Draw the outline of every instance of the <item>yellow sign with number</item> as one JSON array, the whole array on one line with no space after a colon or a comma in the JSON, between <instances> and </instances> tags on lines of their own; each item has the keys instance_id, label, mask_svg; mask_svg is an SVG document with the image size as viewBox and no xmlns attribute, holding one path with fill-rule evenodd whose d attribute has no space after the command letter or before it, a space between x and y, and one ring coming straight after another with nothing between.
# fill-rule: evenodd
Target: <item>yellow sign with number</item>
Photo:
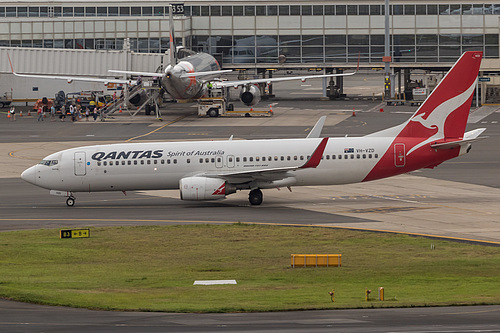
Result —
<instances>
[{"instance_id":1,"label":"yellow sign with number","mask_svg":"<svg viewBox=\"0 0 500 333\"><path fill-rule=\"evenodd\" d=\"M90 229L76 229L72 230L60 230L60 238L89 238L90 236Z\"/></svg>"}]
</instances>

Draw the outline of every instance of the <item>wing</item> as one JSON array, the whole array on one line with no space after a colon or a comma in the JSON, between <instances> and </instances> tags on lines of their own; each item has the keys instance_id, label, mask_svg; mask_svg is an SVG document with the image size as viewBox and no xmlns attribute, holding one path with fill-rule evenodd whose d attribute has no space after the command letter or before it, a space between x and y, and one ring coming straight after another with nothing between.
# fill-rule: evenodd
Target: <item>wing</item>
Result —
<instances>
[{"instance_id":1,"label":"wing","mask_svg":"<svg viewBox=\"0 0 500 333\"><path fill-rule=\"evenodd\" d=\"M354 72L338 74L309 75L302 76L286 77L259 79L242 80L232 81L215 82L213 83L216 88L231 87L245 86L246 85L263 83L270 84L270 83L287 81L296 80L300 80L304 82L309 79L313 79L333 77L337 77L350 76L356 74L359 69L360 57L358 54L358 61L356 70Z\"/></svg>"},{"instance_id":2,"label":"wing","mask_svg":"<svg viewBox=\"0 0 500 333\"><path fill-rule=\"evenodd\" d=\"M197 175L199 176L223 178L234 184L251 182L252 181L268 181L266 182L278 181L286 178L292 176L289 172L309 168L315 168L319 165L328 141L328 138L323 138L310 157L304 164L295 166L276 168L259 169L255 170L231 172L232 171L213 173L202 173Z\"/></svg>"},{"instance_id":3,"label":"wing","mask_svg":"<svg viewBox=\"0 0 500 333\"><path fill-rule=\"evenodd\" d=\"M109 83L127 84L129 83L136 84L135 80L111 79L98 78L92 77L65 76L42 75L28 74L20 74L15 72L11 72L16 76L21 77L33 78L52 79L64 80L70 83L74 81L97 82L105 84L105 85Z\"/></svg>"},{"instance_id":4,"label":"wing","mask_svg":"<svg viewBox=\"0 0 500 333\"><path fill-rule=\"evenodd\" d=\"M122 74L127 74L140 76L151 77L165 77L166 75L165 73L149 72L126 71L120 70L107 70L110 72ZM180 76L180 78L193 77L207 76L211 76L218 75L223 73L232 72L232 70L218 70L216 71L205 71L199 72L185 73Z\"/></svg>"},{"instance_id":5,"label":"wing","mask_svg":"<svg viewBox=\"0 0 500 333\"><path fill-rule=\"evenodd\" d=\"M214 82L214 86L217 88L228 87L233 87L244 86L250 84L256 84L263 83L270 84L270 83L287 81L296 80L300 80L304 82L309 79L314 79L330 77L350 76L356 74L357 71L354 72L338 74L311 75L304 76L284 77L274 78L260 79L240 80L234 81Z\"/></svg>"},{"instance_id":6,"label":"wing","mask_svg":"<svg viewBox=\"0 0 500 333\"><path fill-rule=\"evenodd\" d=\"M131 83L136 84L135 80L108 79L92 77L67 76L42 75L30 74L20 74L15 72L9 54L7 53L8 58L10 65L12 73L16 76L21 77L33 78L52 79L64 80L70 83L74 81L97 82L102 83L106 85L109 83L113 83L124 84Z\"/></svg>"}]
</instances>

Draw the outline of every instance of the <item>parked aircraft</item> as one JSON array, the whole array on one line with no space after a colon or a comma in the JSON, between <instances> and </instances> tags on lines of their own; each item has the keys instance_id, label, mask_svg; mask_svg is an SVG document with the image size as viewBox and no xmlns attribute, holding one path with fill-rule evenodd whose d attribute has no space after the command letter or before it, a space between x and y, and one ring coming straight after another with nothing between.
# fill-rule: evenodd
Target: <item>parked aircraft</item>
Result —
<instances>
[{"instance_id":1,"label":"parked aircraft","mask_svg":"<svg viewBox=\"0 0 500 333\"><path fill-rule=\"evenodd\" d=\"M82 192L179 189L181 200L212 200L221 199L239 190L249 190L249 200L252 205L260 205L263 199L262 189L298 186L329 185L362 182L398 175L422 168L433 168L445 161L465 154L470 151L471 145L485 129L481 128L464 133L483 52L465 52L416 112L403 124L362 137L319 138L326 117L321 118L305 139L241 140L178 142L132 143L89 146L65 150L49 155L38 164L25 170L21 176L27 182L50 190L51 194L67 196L67 206L73 206L75 202L74 192Z\"/></svg>"}]
</instances>

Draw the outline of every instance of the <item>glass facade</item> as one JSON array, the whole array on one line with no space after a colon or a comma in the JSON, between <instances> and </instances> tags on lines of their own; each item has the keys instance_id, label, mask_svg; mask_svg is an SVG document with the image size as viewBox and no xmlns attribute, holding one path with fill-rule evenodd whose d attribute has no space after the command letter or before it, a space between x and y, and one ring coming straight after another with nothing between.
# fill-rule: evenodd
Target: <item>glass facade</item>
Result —
<instances>
[{"instance_id":1,"label":"glass facade","mask_svg":"<svg viewBox=\"0 0 500 333\"><path fill-rule=\"evenodd\" d=\"M250 4L185 5L184 29L179 32L178 44L184 43L192 49L222 56L224 63L240 64L278 63L278 59L285 57L287 63L335 63L356 62L359 54L362 62L381 62L384 51L383 20L385 9L383 4L277 4ZM75 6L64 5L56 6L25 5L15 6L0 5L0 46L87 49L122 49L125 38L129 38L132 52L164 53L168 48L167 27L169 6L143 5L139 1L129 6L113 4L104 7L101 3ZM487 58L499 58L499 48L498 16L500 13L500 4L477 4L473 2L456 4L391 4L390 9L392 26L391 45L394 62L453 62L464 52L470 50L482 50Z\"/></svg>"}]
</instances>

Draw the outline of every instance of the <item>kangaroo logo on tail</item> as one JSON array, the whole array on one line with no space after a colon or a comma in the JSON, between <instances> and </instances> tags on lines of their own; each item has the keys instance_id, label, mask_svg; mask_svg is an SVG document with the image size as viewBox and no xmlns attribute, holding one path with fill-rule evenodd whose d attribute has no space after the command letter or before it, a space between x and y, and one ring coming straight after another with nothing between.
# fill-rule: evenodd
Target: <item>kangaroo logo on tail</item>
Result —
<instances>
[{"instance_id":1,"label":"kangaroo logo on tail","mask_svg":"<svg viewBox=\"0 0 500 333\"><path fill-rule=\"evenodd\" d=\"M482 52L469 51L464 53L441 81L422 105L410 119L399 136L419 137L423 140L409 149L407 155L427 144L438 140L463 138L470 108L471 101L475 87L477 83L477 77L482 57Z\"/></svg>"}]
</instances>

